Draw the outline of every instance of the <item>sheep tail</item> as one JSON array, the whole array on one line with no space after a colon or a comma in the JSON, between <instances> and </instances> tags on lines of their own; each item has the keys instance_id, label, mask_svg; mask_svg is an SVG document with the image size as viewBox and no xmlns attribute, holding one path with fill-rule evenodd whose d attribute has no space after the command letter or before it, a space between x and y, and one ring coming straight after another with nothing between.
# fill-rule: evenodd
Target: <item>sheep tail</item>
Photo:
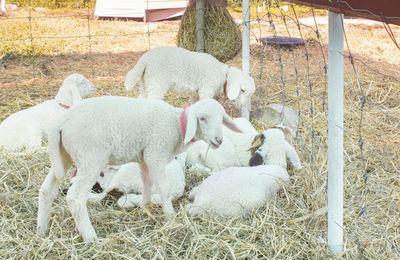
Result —
<instances>
[{"instance_id":1,"label":"sheep tail","mask_svg":"<svg viewBox=\"0 0 400 260\"><path fill-rule=\"evenodd\" d=\"M146 66L146 64L145 59L141 58L132 70L129 71L125 79L125 81L124 85L126 90L128 91L134 87L135 85L141 78L144 73Z\"/></svg>"},{"instance_id":2,"label":"sheep tail","mask_svg":"<svg viewBox=\"0 0 400 260\"><path fill-rule=\"evenodd\" d=\"M62 143L61 142L61 129L54 129L53 127L53 130L49 132L48 141L48 147L49 155L51 163L51 169L53 172L56 179L60 180L65 176L64 165L61 150Z\"/></svg>"}]
</instances>

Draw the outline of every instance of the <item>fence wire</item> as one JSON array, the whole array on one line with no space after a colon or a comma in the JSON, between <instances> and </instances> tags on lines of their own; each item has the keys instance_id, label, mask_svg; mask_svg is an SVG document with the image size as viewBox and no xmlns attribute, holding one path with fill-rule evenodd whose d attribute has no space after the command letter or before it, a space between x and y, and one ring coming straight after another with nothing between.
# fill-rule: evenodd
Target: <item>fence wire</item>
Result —
<instances>
[{"instance_id":1,"label":"fence wire","mask_svg":"<svg viewBox=\"0 0 400 260\"><path fill-rule=\"evenodd\" d=\"M345 151L344 181L345 185L345 212L343 229L345 236L347 256L353 257L380 258L377 252L388 257L400 256L399 204L400 200L400 150L400 70L400 52L398 45L400 28L386 24L356 25L349 23L350 19L344 19L342 23L345 35L345 50L342 54L345 61L344 147ZM165 22L146 22L118 19L97 20L94 16L94 1L49 1L45 2L25 1L19 11L0 17L0 42L1 60L0 69L1 97L0 116L1 120L16 111L53 96L63 78L73 72L80 72L88 76L99 88L99 94L112 94L121 89L124 77L144 52L157 46L175 45L180 21L176 19ZM269 104L280 104L296 111L300 119L294 143L298 149L310 181L306 188L322 197L303 207L314 211L326 205L326 196L316 191L326 187L327 118L327 16L324 11L311 8L301 8L289 2L258 0L252 3L251 16L251 74L256 81L256 93L252 101L252 110L262 110ZM270 44L266 43L266 37L276 38L280 36L299 38L304 44L295 47ZM240 54L226 63L240 68ZM373 40L390 39L386 46L376 46ZM231 1L227 7L231 11L239 8L237 3ZM381 57L375 53L370 57L369 49L382 50ZM376 32L378 27L383 33L371 36L370 31ZM240 27L241 19L234 13L235 20ZM20 85L13 92L9 90L14 85ZM22 4L21 0L7 3ZM230 113L239 113L233 107ZM14 100L27 96L24 101ZM269 126L260 124L261 130ZM260 120L253 118L254 122L259 124ZM375 251L371 247L381 247ZM37 7L46 7L45 11ZM394 46L393 50L384 50Z\"/></svg>"}]
</instances>

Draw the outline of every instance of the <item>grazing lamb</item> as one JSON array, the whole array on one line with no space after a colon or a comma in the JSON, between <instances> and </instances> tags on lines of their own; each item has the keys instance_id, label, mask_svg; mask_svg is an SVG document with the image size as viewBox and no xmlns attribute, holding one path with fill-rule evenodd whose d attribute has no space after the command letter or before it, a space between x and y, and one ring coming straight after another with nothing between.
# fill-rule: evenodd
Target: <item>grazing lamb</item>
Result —
<instances>
[{"instance_id":1,"label":"grazing lamb","mask_svg":"<svg viewBox=\"0 0 400 260\"><path fill-rule=\"evenodd\" d=\"M42 103L24 110L14 113L3 121L0 125L0 146L3 146L9 149L16 149L24 147L22 146L35 147L41 147L43 139L46 139L51 124L59 117L67 111L69 107L76 104L82 100L82 98L95 92L95 86L80 74L75 73L69 76L65 79L57 94L54 99L46 101Z\"/></svg>"},{"instance_id":2,"label":"grazing lamb","mask_svg":"<svg viewBox=\"0 0 400 260\"><path fill-rule=\"evenodd\" d=\"M222 123L236 131L240 131L230 117L225 113L224 109L217 101L210 99L201 100L186 109L176 108L162 101L154 100L135 99L124 97L109 96L88 99L84 100L60 117L50 130L48 146L51 164L51 168L40 189L37 223L38 234L44 234L48 229L52 203L58 192L58 188L66 172L74 163L77 167L77 174L67 193L66 199L78 230L85 242L97 241L97 235L90 221L86 205L91 189L103 169L109 164L120 164L137 161L140 165L143 183L143 206L150 202L151 189L153 182L160 193L162 200L163 211L167 215L174 213L170 195L167 189L165 174L165 168L169 161L194 139L201 139L206 141L214 148L218 148L223 141L222 132Z\"/></svg>"},{"instance_id":3,"label":"grazing lamb","mask_svg":"<svg viewBox=\"0 0 400 260\"><path fill-rule=\"evenodd\" d=\"M251 98L255 91L255 87L254 80L237 68L229 66L220 62L211 55L206 53L193 52L182 48L170 46L165 46L152 49L143 55L139 60L133 69L128 72L125 81L125 86L126 90L130 90L139 81L141 81L140 96L144 98L162 99L169 89L179 93L185 93L193 96L197 96L201 99L208 98L212 98L218 94L223 94L231 100L235 100L238 107L243 108Z\"/></svg>"},{"instance_id":4,"label":"grazing lamb","mask_svg":"<svg viewBox=\"0 0 400 260\"><path fill-rule=\"evenodd\" d=\"M193 203L187 205L187 213L194 216L203 213L215 213L219 215L231 217L235 216L241 213L245 213L259 207L276 194L282 184L289 183L289 176L286 169L286 155L296 169L301 169L301 164L298 156L293 147L288 150L288 144L285 140L279 146L275 146L279 143L274 140L269 138L275 135L267 135L264 145L257 149L262 149L266 154L266 162L269 165L260 165L252 167L235 167L229 168L210 176L203 181L202 184L192 190L189 196L190 199L193 199ZM269 157L273 152L278 154L274 157ZM282 154L286 154L284 158L281 157ZM278 140L282 141L281 135ZM270 129L273 130L281 131L277 129ZM267 149L271 152L265 152Z\"/></svg>"},{"instance_id":5,"label":"grazing lamb","mask_svg":"<svg viewBox=\"0 0 400 260\"><path fill-rule=\"evenodd\" d=\"M98 194L92 193L90 195L89 200L99 202L105 198L108 193L118 193L122 196L118 202L119 207L131 207L142 206L143 198L142 193L143 189L143 185L141 177L140 164L132 162L123 165L116 171L114 167L111 170L103 172L97 181L102 188L104 189L102 193ZM166 185L172 200L176 200L182 196L184 192L185 182L184 172L186 153L183 153L176 156L172 161L167 164L165 171L167 181ZM153 191L151 197L151 202L156 203L161 203L160 195L155 191Z\"/></svg>"}]
</instances>

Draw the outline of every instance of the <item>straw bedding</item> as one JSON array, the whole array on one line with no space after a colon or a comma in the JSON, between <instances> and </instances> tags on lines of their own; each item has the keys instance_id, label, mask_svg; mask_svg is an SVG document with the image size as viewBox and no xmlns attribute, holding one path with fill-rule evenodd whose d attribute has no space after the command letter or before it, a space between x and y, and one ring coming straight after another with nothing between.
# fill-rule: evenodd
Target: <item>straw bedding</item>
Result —
<instances>
[{"instance_id":1,"label":"straw bedding","mask_svg":"<svg viewBox=\"0 0 400 260\"><path fill-rule=\"evenodd\" d=\"M101 242L96 246L83 244L76 231L64 197L60 194L54 202L49 235L42 238L35 234L38 190L50 166L47 151L24 154L0 152L0 256L4 259L62 259L67 258L126 259L196 259L200 258L227 259L241 258L246 259L324 259L333 257L327 248L326 186L327 182L327 152L326 85L320 48L318 44L308 43L309 65L306 60L304 48L286 50L260 46L252 43L252 74L257 84L257 93L253 98L253 109L262 107L269 103L284 103L301 112L301 123L295 145L303 163L303 170L290 173L291 184L279 193L276 199L246 215L233 218L211 217L188 218L185 211L188 191L207 176L203 173L187 172L187 183L184 197L173 204L177 213L173 221L165 221L160 207L155 205L151 209L152 219L141 209L120 209L114 205L102 205L88 204L89 214ZM395 259L399 257L400 225L399 208L400 202L400 176L394 169L400 170L399 124L386 116L374 106L367 103L362 108L362 100L355 95L357 88L345 87L345 133L344 144L345 152L344 205L345 251L342 258ZM52 75L32 77L30 59L19 58L7 61L0 87L0 121L13 112L41 102L54 96L63 77L73 69L89 75L98 89L97 95L137 95L137 89L130 93L124 91L122 85L125 74L147 48L131 37L128 43L137 46L136 53L124 52L107 45L107 41L92 43L99 49L113 49L112 55L100 53L89 56L73 55L37 57L35 61L45 60ZM357 61L355 65L369 101L381 105L386 113L398 120L400 116L400 83L394 80L374 73ZM374 60L385 72L398 73L399 68L391 62L392 55L386 60ZM188 97L169 93L165 99L173 105L182 106L188 102ZM346 60L345 81L352 85L356 82L350 62ZM231 116L238 116L239 112L232 103L220 97L221 102ZM262 121L254 119L253 123L259 131L268 126ZM240 54L228 62L240 68ZM361 33L363 29L352 28L359 34L353 41L371 32ZM362 48L352 47L355 54L363 58ZM66 178L62 188L67 187L71 172ZM365 145L360 151L360 132ZM384 162L376 157L376 153L381 155ZM373 58L373 50L369 49L369 56ZM171 36L167 42L172 44L174 40ZM294 69L294 56L298 73ZM169 26L178 26L172 22ZM162 40L166 34L160 34Z\"/></svg>"}]
</instances>

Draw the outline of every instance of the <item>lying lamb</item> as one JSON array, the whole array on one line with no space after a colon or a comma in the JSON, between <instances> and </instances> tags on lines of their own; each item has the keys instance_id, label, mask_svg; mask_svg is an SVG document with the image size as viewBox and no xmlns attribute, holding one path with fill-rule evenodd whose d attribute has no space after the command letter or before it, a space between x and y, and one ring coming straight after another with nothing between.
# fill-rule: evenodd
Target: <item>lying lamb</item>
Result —
<instances>
[{"instance_id":1,"label":"lying lamb","mask_svg":"<svg viewBox=\"0 0 400 260\"><path fill-rule=\"evenodd\" d=\"M286 157L291 162L293 166L297 169L301 168L300 160L293 146L286 141L285 135L282 129L278 128L271 128L263 131L258 139L249 150L256 146L255 150L252 154L252 156L249 161L249 166L266 165L275 164L273 165L278 165L286 169L287 165Z\"/></svg>"},{"instance_id":2,"label":"lying lamb","mask_svg":"<svg viewBox=\"0 0 400 260\"><path fill-rule=\"evenodd\" d=\"M230 217L235 216L241 213L245 213L259 207L276 194L282 184L289 183L289 176L286 169L286 155L284 159L280 156L268 157L275 152L279 155L286 154L296 169L301 169L301 165L299 157L292 146L287 152L287 142L283 141L280 146L276 146L277 142L273 139L266 139L262 149L266 156L266 162L269 165L261 165L253 167L235 167L229 168L210 176L203 181L202 184L192 190L189 196L194 202L187 205L187 213L194 216L204 213L216 214ZM266 134L269 137L274 136L275 132L271 135Z\"/></svg>"},{"instance_id":3,"label":"lying lamb","mask_svg":"<svg viewBox=\"0 0 400 260\"><path fill-rule=\"evenodd\" d=\"M37 234L45 234L48 229L52 204L64 175L74 163L77 167L77 175L67 193L66 199L78 230L85 242L97 241L97 235L90 221L86 205L91 189L103 169L109 164L120 164L137 161L140 165L143 183L143 206L150 202L151 189L153 182L160 193L163 210L166 215L174 213L171 198L167 188L164 171L166 166L193 138L205 140L214 148L218 148L223 141L222 132L222 123L236 131L240 131L218 102L211 99L206 99L199 101L187 109L175 108L162 101L109 96L87 99L79 103L58 119L49 132L49 139L48 146L51 164L51 168L39 191L39 202L37 222Z\"/></svg>"},{"instance_id":4,"label":"lying lamb","mask_svg":"<svg viewBox=\"0 0 400 260\"><path fill-rule=\"evenodd\" d=\"M228 138L224 138L223 143L216 149L211 149L209 145L204 141L201 140L197 141L190 146L187 151L186 165L189 169L193 170L197 170L211 174L217 172L226 168L235 166L239 166L239 161L237 157L235 149L233 145Z\"/></svg>"},{"instance_id":5,"label":"lying lamb","mask_svg":"<svg viewBox=\"0 0 400 260\"><path fill-rule=\"evenodd\" d=\"M193 96L197 96L201 99L208 98L212 98L218 94L223 94L231 100L235 100L238 107L242 108L246 105L255 91L255 87L254 80L237 68L229 66L220 62L211 55L206 53L193 52L182 48L170 46L165 46L152 49L143 55L139 60L133 69L128 72L125 81L125 86L126 90L130 90L139 81L141 80L140 97L147 98L162 99L170 89L178 93L186 93Z\"/></svg>"},{"instance_id":6,"label":"lying lamb","mask_svg":"<svg viewBox=\"0 0 400 260\"><path fill-rule=\"evenodd\" d=\"M0 125L0 146L3 146L9 149L17 149L24 146L33 147L41 147L43 139L46 139L51 124L71 107L81 101L83 97L84 97L95 92L95 88L93 84L86 79L83 75L75 73L69 76L65 79L57 94L54 99L46 101L30 108L14 113L3 121Z\"/></svg>"},{"instance_id":7,"label":"lying lamb","mask_svg":"<svg viewBox=\"0 0 400 260\"><path fill-rule=\"evenodd\" d=\"M92 193L90 195L89 200L99 202L105 198L108 193L120 193L121 196L118 201L118 206L127 208L141 206L142 206L143 198L142 194L143 186L140 169L140 164L132 162L121 166L116 170L114 166L109 170L103 172L97 181L102 188L104 189L102 193L98 194ZM185 183L185 177L184 172L186 153L183 153L178 155L170 162L166 165L165 173L167 182L166 185L169 193L173 201L183 196ZM161 198L158 192L153 190L151 197L151 202L156 203L161 203Z\"/></svg>"},{"instance_id":8,"label":"lying lamb","mask_svg":"<svg viewBox=\"0 0 400 260\"><path fill-rule=\"evenodd\" d=\"M187 156L186 163L189 168L199 170L203 172L207 172L211 174L222 170L226 168L237 166L247 166L251 155L247 150L251 145L250 139L247 143L242 149L249 155L246 158L245 165L241 164L238 158L237 152L235 147L229 138L224 137L224 141L218 149L211 149L207 143L203 141L198 141L193 144L188 148L187 152ZM247 119L243 118L235 118L233 120L238 127L242 132L239 136L249 135L253 138L254 136L258 135L258 133ZM223 132L230 131L231 130L227 130Z\"/></svg>"}]
</instances>

